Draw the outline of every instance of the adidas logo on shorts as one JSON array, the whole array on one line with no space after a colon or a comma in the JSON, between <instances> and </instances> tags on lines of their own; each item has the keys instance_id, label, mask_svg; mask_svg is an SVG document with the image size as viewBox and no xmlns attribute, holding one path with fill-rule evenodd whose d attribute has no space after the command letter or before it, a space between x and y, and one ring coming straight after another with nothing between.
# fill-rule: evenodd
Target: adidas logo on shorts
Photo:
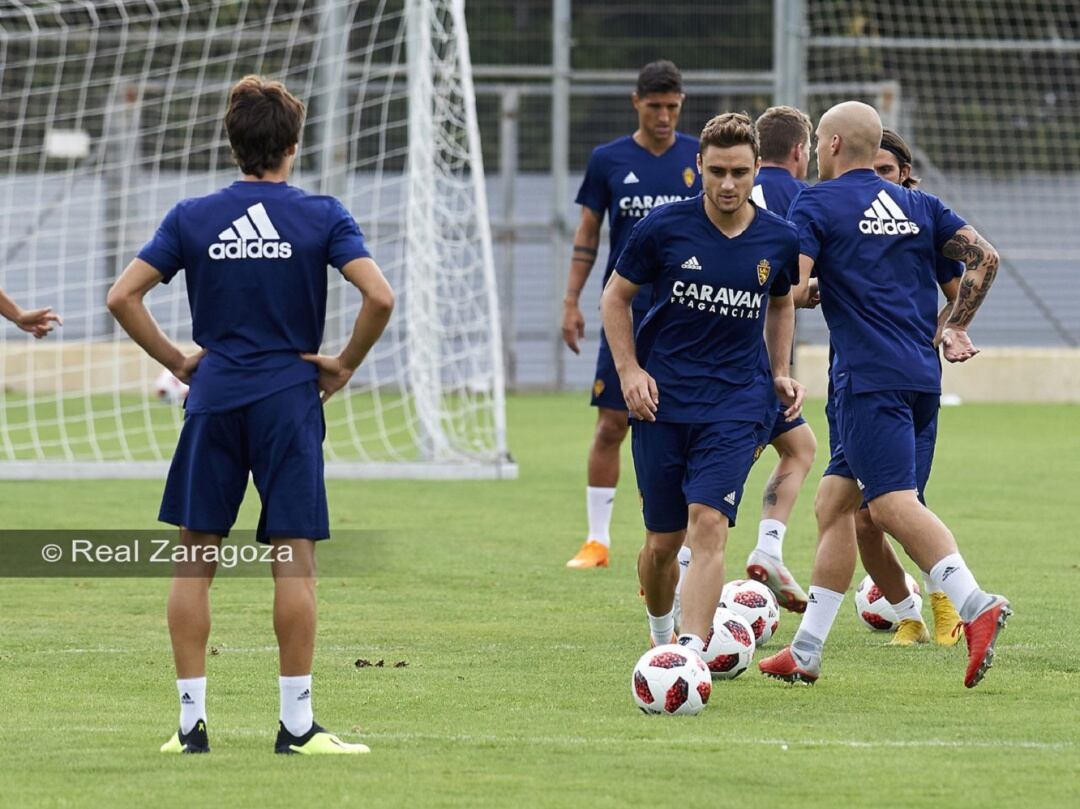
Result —
<instances>
[{"instance_id":1,"label":"adidas logo on shorts","mask_svg":"<svg viewBox=\"0 0 1080 809\"><path fill-rule=\"evenodd\" d=\"M723 498L724 502L728 503L730 505L735 505L736 497L736 491L731 491Z\"/></svg>"},{"instance_id":2,"label":"adidas logo on shorts","mask_svg":"<svg viewBox=\"0 0 1080 809\"><path fill-rule=\"evenodd\" d=\"M262 203L257 203L247 209L246 213L233 221L232 225L218 234L219 241L211 244L208 251L211 259L287 259L292 257L292 246L290 242L280 241L281 237L271 221Z\"/></svg>"},{"instance_id":3,"label":"adidas logo on shorts","mask_svg":"<svg viewBox=\"0 0 1080 809\"><path fill-rule=\"evenodd\" d=\"M861 233L869 235L914 235L920 232L918 225L910 221L894 200L882 189L878 194L869 208L864 211L863 218L859 223L859 229Z\"/></svg>"}]
</instances>

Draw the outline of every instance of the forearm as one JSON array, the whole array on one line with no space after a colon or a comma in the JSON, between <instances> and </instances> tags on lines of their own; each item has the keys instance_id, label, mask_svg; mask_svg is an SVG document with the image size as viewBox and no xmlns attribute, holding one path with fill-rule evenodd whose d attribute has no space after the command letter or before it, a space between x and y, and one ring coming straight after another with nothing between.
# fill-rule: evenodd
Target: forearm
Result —
<instances>
[{"instance_id":1,"label":"forearm","mask_svg":"<svg viewBox=\"0 0 1080 809\"><path fill-rule=\"evenodd\" d=\"M633 335L633 322L631 302L614 294L609 290L603 294L601 301L601 310L604 331L617 371L621 377L627 371L638 367Z\"/></svg>"},{"instance_id":2,"label":"forearm","mask_svg":"<svg viewBox=\"0 0 1080 809\"><path fill-rule=\"evenodd\" d=\"M15 322L21 312L21 308L2 290L0 290L0 316L10 321Z\"/></svg>"},{"instance_id":3,"label":"forearm","mask_svg":"<svg viewBox=\"0 0 1080 809\"><path fill-rule=\"evenodd\" d=\"M951 327L967 330L995 279L999 265L999 256L995 249L971 228L965 228L956 233L941 250L946 257L959 260L965 265L965 272L961 278L955 302L945 322L945 328Z\"/></svg>"},{"instance_id":4,"label":"forearm","mask_svg":"<svg viewBox=\"0 0 1080 809\"><path fill-rule=\"evenodd\" d=\"M593 267L597 256L599 241L599 232L593 232L590 228L579 227L575 235L572 258L568 275L564 301L576 305Z\"/></svg>"},{"instance_id":5,"label":"forearm","mask_svg":"<svg viewBox=\"0 0 1080 809\"><path fill-rule=\"evenodd\" d=\"M381 335L389 321L393 307L377 301L366 297L356 320L349 341L339 355L342 365L352 370L358 368Z\"/></svg>"},{"instance_id":6,"label":"forearm","mask_svg":"<svg viewBox=\"0 0 1080 809\"><path fill-rule=\"evenodd\" d=\"M794 335L795 314L792 297L788 295L783 297L770 297L766 312L765 333L765 342L773 377L785 377L790 375L790 360Z\"/></svg>"},{"instance_id":7,"label":"forearm","mask_svg":"<svg viewBox=\"0 0 1080 809\"><path fill-rule=\"evenodd\" d=\"M132 298L111 304L110 309L114 317L127 334L150 356L170 371L174 371L181 366L184 360L184 353L166 336L152 316L141 298Z\"/></svg>"}]
</instances>

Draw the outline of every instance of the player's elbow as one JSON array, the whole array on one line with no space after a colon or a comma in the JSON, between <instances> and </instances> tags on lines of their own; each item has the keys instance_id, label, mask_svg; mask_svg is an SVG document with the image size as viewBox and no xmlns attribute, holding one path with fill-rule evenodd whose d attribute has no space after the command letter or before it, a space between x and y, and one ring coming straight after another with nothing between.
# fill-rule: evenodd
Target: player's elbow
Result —
<instances>
[{"instance_id":1,"label":"player's elbow","mask_svg":"<svg viewBox=\"0 0 1080 809\"><path fill-rule=\"evenodd\" d=\"M393 291L388 283L383 283L379 287L368 292L365 296L365 304L373 311L386 316L390 315L394 308L396 299Z\"/></svg>"},{"instance_id":2,"label":"player's elbow","mask_svg":"<svg viewBox=\"0 0 1080 809\"><path fill-rule=\"evenodd\" d=\"M120 287L119 283L114 283L107 294L106 299L106 305L111 314L116 316L122 313L130 304L132 300L132 295L127 291Z\"/></svg>"}]
</instances>

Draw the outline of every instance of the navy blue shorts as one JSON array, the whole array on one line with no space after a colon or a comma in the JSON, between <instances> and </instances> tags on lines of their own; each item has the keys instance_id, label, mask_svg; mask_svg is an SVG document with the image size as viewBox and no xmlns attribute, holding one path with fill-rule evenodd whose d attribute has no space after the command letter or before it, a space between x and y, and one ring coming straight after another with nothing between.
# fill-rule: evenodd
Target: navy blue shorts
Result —
<instances>
[{"instance_id":1,"label":"navy blue shorts","mask_svg":"<svg viewBox=\"0 0 1080 809\"><path fill-rule=\"evenodd\" d=\"M649 531L663 533L686 530L689 503L697 503L716 509L728 517L729 526L734 526L746 479L753 464L764 449L767 430L764 425L747 422L727 422L696 424L639 421L635 419L632 423L632 449L645 526Z\"/></svg>"},{"instance_id":2,"label":"navy blue shorts","mask_svg":"<svg viewBox=\"0 0 1080 809\"><path fill-rule=\"evenodd\" d=\"M780 436L801 425L806 424L805 420L801 415L792 421L786 421L784 414L788 406L781 402L778 406L776 417L773 423L767 443L771 444Z\"/></svg>"},{"instance_id":3,"label":"navy blue shorts","mask_svg":"<svg viewBox=\"0 0 1080 809\"><path fill-rule=\"evenodd\" d=\"M893 491L915 490L920 500L925 502L925 490L930 474L935 449L940 398L939 394L911 391L881 391L855 394L846 386L835 392L835 417L839 432L839 451L851 474L843 475L857 480L866 502Z\"/></svg>"},{"instance_id":4,"label":"navy blue shorts","mask_svg":"<svg viewBox=\"0 0 1080 809\"><path fill-rule=\"evenodd\" d=\"M626 411L627 409L621 389L621 384L610 349L603 328L601 328L596 370L592 390L591 406ZM647 310L633 309L633 329L635 334Z\"/></svg>"},{"instance_id":5,"label":"navy blue shorts","mask_svg":"<svg viewBox=\"0 0 1080 809\"><path fill-rule=\"evenodd\" d=\"M828 398L826 402L825 412L827 421L830 459L822 476L834 475L854 480L855 476L847 462L840 437L840 431L836 416L836 409L834 392L830 381Z\"/></svg>"},{"instance_id":6,"label":"navy blue shorts","mask_svg":"<svg viewBox=\"0 0 1080 809\"><path fill-rule=\"evenodd\" d=\"M259 542L293 538L317 540L329 537L328 507L325 487L322 443L325 436L325 421L316 383L310 382L290 387L244 407L221 413L187 413L168 476L158 520L196 531L227 536L236 519L247 486L249 471L261 498L262 508L256 537Z\"/></svg>"}]
</instances>

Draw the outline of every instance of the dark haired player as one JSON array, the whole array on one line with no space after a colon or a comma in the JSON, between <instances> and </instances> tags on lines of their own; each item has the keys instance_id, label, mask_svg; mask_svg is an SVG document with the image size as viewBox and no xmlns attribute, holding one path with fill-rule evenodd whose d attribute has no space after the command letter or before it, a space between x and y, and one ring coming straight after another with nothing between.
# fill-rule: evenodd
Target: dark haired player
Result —
<instances>
[{"instance_id":1,"label":"dark haired player","mask_svg":"<svg viewBox=\"0 0 1080 809\"><path fill-rule=\"evenodd\" d=\"M965 268L956 301L940 334L946 360L961 363L977 353L966 331L996 276L999 256L990 244L935 197L884 181L872 169L882 139L881 121L872 106L847 101L830 109L818 123L818 166L822 182L800 193L788 214L800 232L800 279L795 296L805 298L810 272L817 270L821 303L835 353L831 372L838 437L829 469L844 463L849 471L826 474L818 490L819 543L806 612L791 646L758 663L763 673L787 681L813 682L819 677L822 649L854 571L854 516L865 500L874 523L897 539L920 568L958 605L970 655L963 683L970 688L978 684L993 661L995 641L1011 610L1007 599L982 591L961 555L951 531L922 503L932 457L940 394L940 366L935 340L937 309L935 252L964 262Z\"/></svg>"},{"instance_id":2,"label":"dark haired player","mask_svg":"<svg viewBox=\"0 0 1080 809\"><path fill-rule=\"evenodd\" d=\"M684 97L681 75L674 64L663 59L643 66L631 99L639 120L635 132L594 149L575 202L582 206L564 302L562 333L567 346L578 354L586 323L579 306L579 297L595 261L603 218L607 213L610 229L610 249L604 275L605 285L634 225L659 204L694 197L702 190L696 166L697 140L676 131ZM607 567L609 562L610 522L619 473L619 451L628 429L627 413L609 346L602 330L591 402L597 409L597 423L588 459L587 490L588 535L577 554L566 565L571 568ZM651 303L651 291L645 286L634 300L635 324L639 323Z\"/></svg>"},{"instance_id":3,"label":"dark haired player","mask_svg":"<svg viewBox=\"0 0 1080 809\"><path fill-rule=\"evenodd\" d=\"M191 560L177 565L169 596L168 615L180 700L180 728L160 751L175 753L207 753L205 656L210 627L209 589L217 566L213 552L233 526L251 473L262 504L256 539L274 545L274 625L279 647L280 722L275 747L276 753L349 754L368 752L364 745L345 743L313 721L311 677L316 625L315 543L330 536L321 447L325 431L322 403L345 385L384 329L394 304L393 293L368 251L356 222L339 201L288 185L306 110L281 84L248 75L231 89L224 125L243 178L216 193L179 202L110 290L107 305L126 332L152 357L190 385L184 424L167 479L159 519L177 525ZM168 283L182 269L186 270L194 340L203 350L187 357L163 334L144 304L144 296L159 283ZM338 357L318 356L325 322L328 263L362 292L363 302L350 339Z\"/></svg>"},{"instance_id":4,"label":"dark haired player","mask_svg":"<svg viewBox=\"0 0 1080 809\"><path fill-rule=\"evenodd\" d=\"M678 568L677 553L685 541L693 553L681 591L681 643L700 653L706 643L724 580L724 551L729 527L734 524L746 477L763 448L776 413L776 394L789 404L784 418L798 418L804 389L787 375L795 317L790 290L798 259L798 238L794 225L749 203L758 163L758 147L752 121L744 114L727 113L713 118L701 133L698 162L705 192L697 198L662 206L635 227L601 299L604 323L633 427L632 446L647 535L638 563L653 644L669 643L674 629L673 607ZM642 285L653 284L655 301L633 337L632 304Z\"/></svg>"}]
</instances>

